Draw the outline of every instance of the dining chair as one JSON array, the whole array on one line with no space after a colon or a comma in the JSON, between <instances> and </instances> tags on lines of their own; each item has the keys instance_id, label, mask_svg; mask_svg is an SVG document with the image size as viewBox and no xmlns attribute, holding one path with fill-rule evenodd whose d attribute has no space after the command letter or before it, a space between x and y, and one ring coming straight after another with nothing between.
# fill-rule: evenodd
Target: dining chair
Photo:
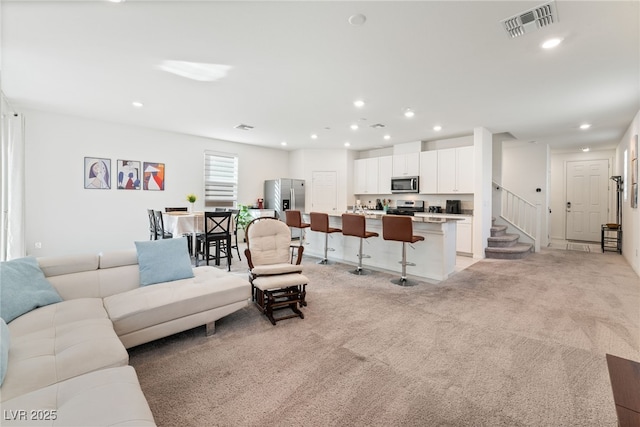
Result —
<instances>
[{"instance_id":1,"label":"dining chair","mask_svg":"<svg viewBox=\"0 0 640 427\"><path fill-rule=\"evenodd\" d=\"M230 211L232 214L232 235L233 239L230 248L231 253L234 248L236 249L238 257L240 261L242 260L240 254L238 246L238 223L239 209L231 209Z\"/></svg>"},{"instance_id":2,"label":"dining chair","mask_svg":"<svg viewBox=\"0 0 640 427\"><path fill-rule=\"evenodd\" d=\"M232 212L228 211L222 212L214 212L206 211L204 214L204 233L197 236L199 242L197 250L203 256L203 260L209 265L209 261L213 258L216 265L220 265L220 258L223 253L227 260L227 268L230 272L231 260L231 220ZM212 257L210 252L212 245L215 249L215 255Z\"/></svg>"},{"instance_id":3,"label":"dining chair","mask_svg":"<svg viewBox=\"0 0 640 427\"><path fill-rule=\"evenodd\" d=\"M164 227L164 223L162 211L156 210L154 212L155 216L156 230L156 239L160 239L173 238L173 234L166 231Z\"/></svg>"},{"instance_id":4,"label":"dining chair","mask_svg":"<svg viewBox=\"0 0 640 427\"><path fill-rule=\"evenodd\" d=\"M152 209L147 209L149 224L150 240L157 240L156 222L154 210Z\"/></svg>"}]
</instances>

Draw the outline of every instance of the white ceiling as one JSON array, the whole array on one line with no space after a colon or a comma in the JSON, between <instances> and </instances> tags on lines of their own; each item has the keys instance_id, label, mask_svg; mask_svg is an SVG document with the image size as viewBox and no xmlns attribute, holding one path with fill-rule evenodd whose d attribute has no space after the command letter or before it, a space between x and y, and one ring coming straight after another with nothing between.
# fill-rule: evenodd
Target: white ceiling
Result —
<instances>
[{"instance_id":1,"label":"white ceiling","mask_svg":"<svg viewBox=\"0 0 640 427\"><path fill-rule=\"evenodd\" d=\"M640 107L640 3L636 1L556 1L559 22L521 37L510 40L499 21L539 5L546 1L353 1L284 2L262 1L134 1L116 4L103 1L39 2L2 0L2 89L15 109L30 108L257 145L293 149L306 147L341 148L347 140L356 151L412 141L441 139L473 133L473 127L483 126L495 133L510 132L517 140L547 143L554 149L615 147ZM157 66L163 59L230 65L228 76L215 82L198 82L161 71ZM565 38L556 50L541 50L540 43L553 35ZM365 25L350 26L348 17L360 13L367 17ZM402 113L407 106L415 110L415 117L407 120ZM255 126L250 132L233 128L240 123ZM577 129L585 121L593 124L587 132ZM367 104L359 110L352 103L362 98ZM130 105L136 99L146 106L137 110ZM382 130L369 127L377 122L386 125ZM436 123L444 128L438 133L431 129ZM354 122L361 126L356 132L349 128ZM387 132L392 138L386 142L382 137Z\"/></svg>"}]
</instances>

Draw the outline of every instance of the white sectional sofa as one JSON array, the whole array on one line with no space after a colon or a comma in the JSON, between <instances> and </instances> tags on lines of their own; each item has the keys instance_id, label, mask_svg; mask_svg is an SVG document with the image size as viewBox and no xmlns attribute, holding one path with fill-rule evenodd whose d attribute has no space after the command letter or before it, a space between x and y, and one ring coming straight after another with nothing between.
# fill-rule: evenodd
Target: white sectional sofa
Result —
<instances>
[{"instance_id":1,"label":"white sectional sofa","mask_svg":"<svg viewBox=\"0 0 640 427\"><path fill-rule=\"evenodd\" d=\"M2 425L40 425L79 426L108 425L135 426L156 425L132 367L128 365L128 348L201 325L207 325L207 334L213 333L216 320L246 306L250 297L250 285L247 280L213 267L205 266L192 269L193 277L145 286L140 286L140 270L136 250L89 255L39 258L38 263L41 271L63 301L36 308L8 322L3 339L9 343L5 377L0 390Z\"/></svg>"}]
</instances>

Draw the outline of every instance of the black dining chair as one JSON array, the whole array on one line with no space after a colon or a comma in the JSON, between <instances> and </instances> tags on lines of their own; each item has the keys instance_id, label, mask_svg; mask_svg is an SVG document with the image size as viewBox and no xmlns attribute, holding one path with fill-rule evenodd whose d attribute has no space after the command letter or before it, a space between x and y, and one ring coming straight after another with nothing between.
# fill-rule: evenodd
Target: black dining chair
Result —
<instances>
[{"instance_id":1,"label":"black dining chair","mask_svg":"<svg viewBox=\"0 0 640 427\"><path fill-rule=\"evenodd\" d=\"M220 265L221 254L227 258L227 265L228 271L230 271L231 261L231 222L232 212L228 211L222 212L207 212L204 213L204 233L197 236L198 240L198 246L197 250L202 254L203 259L208 266L211 259L215 259L215 265ZM215 255L211 256L211 250L212 246L215 250Z\"/></svg>"},{"instance_id":2,"label":"black dining chair","mask_svg":"<svg viewBox=\"0 0 640 427\"><path fill-rule=\"evenodd\" d=\"M162 211L157 210L153 212L155 213L156 232L156 239L162 239L173 238L173 234L165 230Z\"/></svg>"},{"instance_id":3,"label":"black dining chair","mask_svg":"<svg viewBox=\"0 0 640 427\"><path fill-rule=\"evenodd\" d=\"M156 240L157 238L157 229L156 224L155 213L153 209L147 209L149 224L150 240Z\"/></svg>"},{"instance_id":4,"label":"black dining chair","mask_svg":"<svg viewBox=\"0 0 640 427\"><path fill-rule=\"evenodd\" d=\"M239 209L233 209L229 211L232 213L232 238L233 238L231 247L230 248L230 253L234 249L236 249L238 257L241 262L242 259L239 252L238 243L238 223Z\"/></svg>"}]
</instances>

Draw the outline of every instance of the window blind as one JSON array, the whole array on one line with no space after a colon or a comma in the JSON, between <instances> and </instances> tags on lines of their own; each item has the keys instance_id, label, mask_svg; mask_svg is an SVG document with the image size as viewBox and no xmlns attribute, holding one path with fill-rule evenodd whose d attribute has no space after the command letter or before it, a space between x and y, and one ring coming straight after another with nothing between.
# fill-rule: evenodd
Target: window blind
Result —
<instances>
[{"instance_id":1,"label":"window blind","mask_svg":"<svg viewBox=\"0 0 640 427\"><path fill-rule=\"evenodd\" d=\"M234 154L229 154L207 151L204 152L205 199L205 206L208 207L214 206L219 207L234 207L237 201L238 167L238 156Z\"/></svg>"}]
</instances>

